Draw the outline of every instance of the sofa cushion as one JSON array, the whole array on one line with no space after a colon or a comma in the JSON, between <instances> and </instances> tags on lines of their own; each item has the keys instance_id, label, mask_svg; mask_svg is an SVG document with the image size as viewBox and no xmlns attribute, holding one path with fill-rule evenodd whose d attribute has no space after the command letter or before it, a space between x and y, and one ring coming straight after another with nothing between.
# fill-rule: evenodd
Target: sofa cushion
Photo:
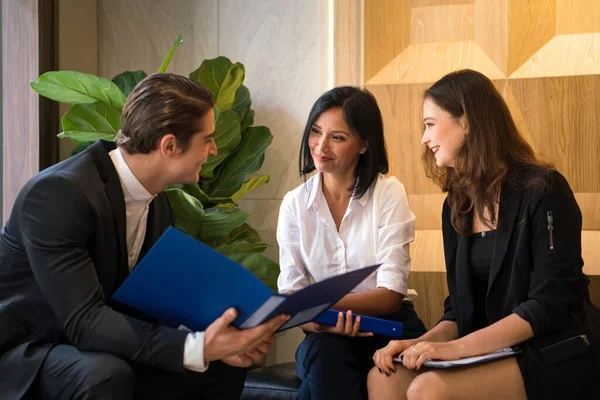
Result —
<instances>
[{"instance_id":1,"label":"sofa cushion","mask_svg":"<svg viewBox=\"0 0 600 400\"><path fill-rule=\"evenodd\" d=\"M295 362L289 362L255 369L248 372L243 392L240 400L256 400L275 399L279 400L296 399L301 382L297 376L296 371Z\"/></svg>"}]
</instances>

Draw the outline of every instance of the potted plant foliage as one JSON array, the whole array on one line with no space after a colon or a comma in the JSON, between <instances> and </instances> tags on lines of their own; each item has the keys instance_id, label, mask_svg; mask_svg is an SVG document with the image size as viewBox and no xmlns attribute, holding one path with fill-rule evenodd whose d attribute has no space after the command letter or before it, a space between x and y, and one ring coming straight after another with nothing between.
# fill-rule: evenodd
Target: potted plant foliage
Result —
<instances>
[{"instance_id":1,"label":"potted plant foliage","mask_svg":"<svg viewBox=\"0 0 600 400\"><path fill-rule=\"evenodd\" d=\"M253 190L269 181L269 175L248 176L259 170L264 160L266 149L273 139L270 130L263 126L254 126L254 112L251 108L251 97L247 87L242 84L246 73L241 63L233 63L224 56L203 61L188 77L208 87L215 99L215 140L219 155L209 157L200 174L198 183L167 188L165 192L171 204L174 222L177 228L200 240L249 269L271 288L275 289L279 266L262 253L269 246L262 242L257 232L246 223L249 213L237 206L239 200ZM39 94L52 100L72 105L61 119L63 131L57 136L70 139L78 145L74 152L80 151L98 139L114 141L120 128L120 117L125 100L136 84L148 75L143 71L126 71L110 80L92 75L71 71L51 71L43 74L30 85ZM180 35L159 68L158 73L165 72L175 51L183 41Z\"/></svg>"}]
</instances>

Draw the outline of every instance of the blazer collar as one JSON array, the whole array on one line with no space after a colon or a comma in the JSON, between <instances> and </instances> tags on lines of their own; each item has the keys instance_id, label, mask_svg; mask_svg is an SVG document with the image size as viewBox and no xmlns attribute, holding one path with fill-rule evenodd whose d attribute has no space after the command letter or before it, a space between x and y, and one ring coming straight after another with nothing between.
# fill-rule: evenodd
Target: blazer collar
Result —
<instances>
[{"instance_id":1,"label":"blazer collar","mask_svg":"<svg viewBox=\"0 0 600 400\"><path fill-rule=\"evenodd\" d=\"M515 191L506 181L502 187L499 206L497 232L494 245L488 290L493 284L502 266L508 247L515 223L517 214L519 213L519 209L522 196L522 191Z\"/></svg>"},{"instance_id":2,"label":"blazer collar","mask_svg":"<svg viewBox=\"0 0 600 400\"><path fill-rule=\"evenodd\" d=\"M126 212L124 195L119 176L108 153L112 150L117 149L115 143L98 140L89 149L95 160L101 178L105 184L105 191L111 205L116 229L116 234L119 245L118 284L124 280L129 274L126 234Z\"/></svg>"}]
</instances>

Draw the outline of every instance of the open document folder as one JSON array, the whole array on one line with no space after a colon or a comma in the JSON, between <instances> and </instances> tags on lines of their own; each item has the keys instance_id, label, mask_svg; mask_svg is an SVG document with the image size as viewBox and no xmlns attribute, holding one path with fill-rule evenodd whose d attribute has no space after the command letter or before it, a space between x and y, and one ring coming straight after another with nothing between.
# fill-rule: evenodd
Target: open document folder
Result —
<instances>
[{"instance_id":1,"label":"open document folder","mask_svg":"<svg viewBox=\"0 0 600 400\"><path fill-rule=\"evenodd\" d=\"M252 328L279 314L286 313L292 316L278 331L284 330L311 321L338 301L377 269L378 265L370 266L318 282L288 296L274 293L253 274L240 265L197 240L174 228L168 228L114 294L113 299L139 310L169 326L176 327L182 325L194 331L202 331L231 307L235 307L239 313L233 325L239 328Z\"/></svg>"},{"instance_id":2,"label":"open document folder","mask_svg":"<svg viewBox=\"0 0 600 400\"><path fill-rule=\"evenodd\" d=\"M427 360L423 362L423 367L436 368L449 368L465 366L477 364L512 356L522 353L518 347L508 347L484 355L464 358L452 361L432 360ZM397 357L393 359L394 363L402 364L402 357Z\"/></svg>"}]
</instances>

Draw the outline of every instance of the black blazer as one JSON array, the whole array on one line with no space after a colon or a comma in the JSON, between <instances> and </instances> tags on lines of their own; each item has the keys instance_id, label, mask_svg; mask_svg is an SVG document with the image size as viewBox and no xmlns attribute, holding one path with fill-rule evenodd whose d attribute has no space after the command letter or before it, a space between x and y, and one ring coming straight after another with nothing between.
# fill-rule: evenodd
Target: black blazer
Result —
<instances>
[{"instance_id":1,"label":"black blazer","mask_svg":"<svg viewBox=\"0 0 600 400\"><path fill-rule=\"evenodd\" d=\"M112 302L110 297L129 274L126 241L126 219L124 197L118 175L108 154L115 144L99 141L83 152L41 172L25 185L16 199L9 219L0 234L0 399L21 398L33 381L46 354L57 343L71 344L83 351L107 352L125 359L183 372L183 352L186 333L119 312L119 305ZM151 202L142 256L171 223L170 209L165 195L161 193Z\"/></svg>"},{"instance_id":2,"label":"black blazer","mask_svg":"<svg viewBox=\"0 0 600 400\"><path fill-rule=\"evenodd\" d=\"M581 256L581 213L570 188L564 177L556 171L548 172L537 171L548 183L546 190L530 189L519 191L505 183L502 188L498 217L498 223L485 306L489 323L492 324L514 312L530 323L535 337L521 345L524 353L519 362L524 378L529 398L542 397L533 376L548 378L557 373L557 383L564 384L568 369L574 369L581 361L565 340L586 333L590 344L586 361L600 367L600 312L590 303L588 288L589 280L582 271L583 263ZM460 337L471 333L474 305L470 267L470 238L457 233L450 222L450 209L446 199L442 214L444 247L449 295L445 302L443 319L456 321ZM554 352L549 360L542 349L557 343L551 350L559 350L562 345L565 351ZM550 384L545 386L553 399L557 393ZM598 371L580 372L586 380ZM565 357L555 357L563 353Z\"/></svg>"}]
</instances>

